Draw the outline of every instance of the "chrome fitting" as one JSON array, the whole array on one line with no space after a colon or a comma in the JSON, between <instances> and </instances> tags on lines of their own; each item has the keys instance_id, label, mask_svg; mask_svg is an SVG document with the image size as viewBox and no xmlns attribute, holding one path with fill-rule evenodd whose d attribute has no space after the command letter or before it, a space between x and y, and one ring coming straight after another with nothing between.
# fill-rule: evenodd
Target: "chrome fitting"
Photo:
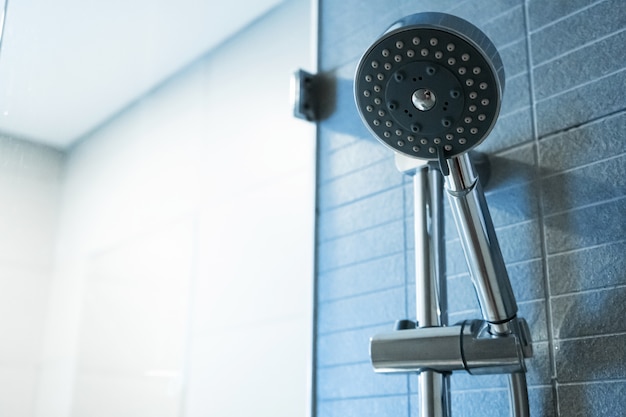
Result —
<instances>
[{"instance_id":1,"label":"chrome fitting","mask_svg":"<svg viewBox=\"0 0 626 417\"><path fill-rule=\"evenodd\" d=\"M531 339L529 329L525 319L511 319L510 334L494 334L490 331L491 323L481 320L472 320L448 327L426 327L376 335L370 339L370 355L374 371L380 373L422 372L428 370L443 373L461 370L474 374L507 374L526 371L524 358L532 356Z\"/></svg>"},{"instance_id":2,"label":"chrome fitting","mask_svg":"<svg viewBox=\"0 0 626 417\"><path fill-rule=\"evenodd\" d=\"M446 187L449 193L455 195L463 195L471 191L476 183L478 177L474 169L469 153L465 153L457 157L445 160L449 174L445 176Z\"/></svg>"}]
</instances>

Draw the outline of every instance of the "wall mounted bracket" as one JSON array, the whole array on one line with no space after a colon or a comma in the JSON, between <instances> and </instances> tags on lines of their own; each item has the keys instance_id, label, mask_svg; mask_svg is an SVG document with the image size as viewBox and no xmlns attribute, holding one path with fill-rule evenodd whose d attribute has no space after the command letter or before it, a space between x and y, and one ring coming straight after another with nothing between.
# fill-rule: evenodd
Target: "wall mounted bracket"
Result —
<instances>
[{"instance_id":1,"label":"wall mounted bracket","mask_svg":"<svg viewBox=\"0 0 626 417\"><path fill-rule=\"evenodd\" d=\"M292 107L294 116L309 121L318 121L318 111L319 107L318 98L316 94L316 86L319 82L316 76L299 68L293 75L291 79L291 91L290 91Z\"/></svg>"},{"instance_id":2,"label":"wall mounted bracket","mask_svg":"<svg viewBox=\"0 0 626 417\"><path fill-rule=\"evenodd\" d=\"M312 74L299 68L292 76L290 96L294 117L313 122L321 121L329 116L333 113L335 106L336 80L332 73L326 73Z\"/></svg>"}]
</instances>

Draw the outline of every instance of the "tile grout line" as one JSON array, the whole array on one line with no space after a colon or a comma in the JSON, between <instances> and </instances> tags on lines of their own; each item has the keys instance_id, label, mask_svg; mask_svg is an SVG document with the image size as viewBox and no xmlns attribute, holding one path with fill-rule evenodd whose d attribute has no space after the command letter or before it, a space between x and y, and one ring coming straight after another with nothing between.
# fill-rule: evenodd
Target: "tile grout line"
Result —
<instances>
[{"instance_id":1,"label":"tile grout line","mask_svg":"<svg viewBox=\"0 0 626 417\"><path fill-rule=\"evenodd\" d=\"M327 212L345 207L357 203L362 202L370 198L375 197L387 192L394 190L403 186L403 184L399 184L379 190L374 191L368 194L362 195L351 200L345 201L338 204L332 205L325 207L318 208L319 212L322 213Z\"/></svg>"},{"instance_id":2,"label":"tile grout line","mask_svg":"<svg viewBox=\"0 0 626 417\"><path fill-rule=\"evenodd\" d=\"M582 123L572 125L542 135L537 138L541 141L550 140L569 132L586 128L593 124L598 123L617 117L626 115L626 109L620 109L615 111L586 120ZM528 146L532 143L534 143L534 139L529 140L495 151L493 155L498 156L517 151L521 148ZM514 116L518 113L530 110L532 111L531 105L529 105L500 116L500 118L506 118ZM508 188L515 186L519 184L515 184L507 187ZM533 181L527 181L524 183L531 182ZM491 190L486 193L489 194Z\"/></svg>"},{"instance_id":3,"label":"tile grout line","mask_svg":"<svg viewBox=\"0 0 626 417\"><path fill-rule=\"evenodd\" d=\"M506 81L507 83L507 84L511 81L517 79L515 78L520 78L525 75L528 74L528 71L522 71L524 72L520 72L512 76L507 77ZM513 112L510 112L506 114L509 114Z\"/></svg>"},{"instance_id":4,"label":"tile grout line","mask_svg":"<svg viewBox=\"0 0 626 417\"><path fill-rule=\"evenodd\" d=\"M510 262L506 263L506 266L509 267L527 264L535 262L542 259L541 257L534 257L536 258L531 258L523 260ZM461 273L456 273L448 276L448 279L455 279L468 278L469 276L469 272L459 272Z\"/></svg>"},{"instance_id":5,"label":"tile grout line","mask_svg":"<svg viewBox=\"0 0 626 417\"><path fill-rule=\"evenodd\" d=\"M371 362L362 360L360 361L354 361L342 362L330 363L322 365L319 365L318 369L323 370L334 369L343 367L354 366L363 365L367 365Z\"/></svg>"},{"instance_id":6,"label":"tile grout line","mask_svg":"<svg viewBox=\"0 0 626 417\"><path fill-rule=\"evenodd\" d=\"M496 233L498 233L506 230L525 225L530 225L535 222L537 222L541 219L537 216L529 219L517 221L518 222L510 223L499 226L495 226ZM460 242L460 237L453 237L444 241L450 244ZM537 258L529 258L510 262L511 264L520 263L532 260ZM457 273L453 275L458 275Z\"/></svg>"},{"instance_id":7,"label":"tile grout line","mask_svg":"<svg viewBox=\"0 0 626 417\"><path fill-rule=\"evenodd\" d=\"M391 158L387 156L371 162L364 165L361 165L356 169L335 175L327 178L320 181L320 185L323 186L331 183L354 174L364 171L370 168L383 163L389 163L391 160ZM352 147L357 145L356 143L351 145Z\"/></svg>"},{"instance_id":8,"label":"tile grout line","mask_svg":"<svg viewBox=\"0 0 626 417\"><path fill-rule=\"evenodd\" d=\"M542 263L544 295L546 308L545 309L548 349L548 353L551 372L551 386L554 400L553 406L557 416L560 416L559 398L558 389L558 382L556 372L556 361L554 353L554 333L552 319L552 311L551 294L549 282L549 266L547 260L547 245L543 206L543 193L541 176L541 172L539 164L540 158L540 147L538 131L537 114L537 103L534 88L535 82L534 77L532 55L532 48L530 28L529 0L524 0L524 23L526 31L527 53L527 62L529 73L529 83L531 106L531 111L532 133L534 139L535 149L535 170L534 175L537 182L537 212L539 227L538 227Z\"/></svg>"},{"instance_id":9,"label":"tile grout line","mask_svg":"<svg viewBox=\"0 0 626 417\"><path fill-rule=\"evenodd\" d=\"M532 30L528 27L528 31L530 35L537 33L549 27L561 22L565 20L589 9L605 1L606 0L600 0L591 4L578 9L568 14L562 16L544 25L539 27Z\"/></svg>"},{"instance_id":10,"label":"tile grout line","mask_svg":"<svg viewBox=\"0 0 626 417\"><path fill-rule=\"evenodd\" d=\"M451 312L449 311L448 315L458 316L462 315L464 316L468 316L475 313L480 313L480 309L478 308L473 309L463 310Z\"/></svg>"},{"instance_id":11,"label":"tile grout line","mask_svg":"<svg viewBox=\"0 0 626 417\"><path fill-rule=\"evenodd\" d=\"M626 68L621 68L619 69L590 80L584 82L560 91L558 92L542 98L536 101L536 103L542 103L559 97L580 89L586 87L595 83L606 79L621 73L626 72ZM623 112L623 109L618 110Z\"/></svg>"},{"instance_id":12,"label":"tile grout line","mask_svg":"<svg viewBox=\"0 0 626 417\"><path fill-rule=\"evenodd\" d=\"M519 38L509 42L505 44L500 45L498 48L499 51L512 47L516 44L521 42L525 40L525 39L523 36Z\"/></svg>"},{"instance_id":13,"label":"tile grout line","mask_svg":"<svg viewBox=\"0 0 626 417\"><path fill-rule=\"evenodd\" d=\"M405 219L401 217L396 217L381 223L377 223L361 228L353 230L343 234L340 234L323 239L318 240L319 246L337 241L345 238L349 238L365 232L371 231L380 227L388 226L394 223L397 223L401 221L404 222Z\"/></svg>"},{"instance_id":14,"label":"tile grout line","mask_svg":"<svg viewBox=\"0 0 626 417\"><path fill-rule=\"evenodd\" d=\"M586 340L600 340L598 339L617 337L626 336L626 331L622 331L624 332L605 333L580 336L560 338L555 338L560 342L566 342Z\"/></svg>"},{"instance_id":15,"label":"tile grout line","mask_svg":"<svg viewBox=\"0 0 626 417\"><path fill-rule=\"evenodd\" d=\"M539 136L539 141L549 140L566 133L580 129L585 128L593 124L601 122L611 118L621 116L626 114L626 108L622 108L617 110L591 118L577 124L570 125Z\"/></svg>"},{"instance_id":16,"label":"tile grout line","mask_svg":"<svg viewBox=\"0 0 626 417\"><path fill-rule=\"evenodd\" d=\"M553 296L554 299L561 298L566 298L574 296L581 294L584 295L588 294L604 292L618 290L622 289L626 289L626 284L617 284L608 286L604 287L601 287L582 289L577 290L558 294Z\"/></svg>"},{"instance_id":17,"label":"tile grout line","mask_svg":"<svg viewBox=\"0 0 626 417\"><path fill-rule=\"evenodd\" d=\"M396 252L384 253L384 254L371 257L364 259L353 261L347 263L334 266L319 270L317 275L323 275L337 271L346 268L348 268L364 264L370 262L377 261L385 258L394 256L403 253L400 251L394 251Z\"/></svg>"},{"instance_id":18,"label":"tile grout line","mask_svg":"<svg viewBox=\"0 0 626 417\"><path fill-rule=\"evenodd\" d=\"M541 297L540 298L536 298L518 301L517 302L518 305L530 305L535 304L539 302L545 302L545 298Z\"/></svg>"},{"instance_id":19,"label":"tile grout line","mask_svg":"<svg viewBox=\"0 0 626 417\"><path fill-rule=\"evenodd\" d=\"M383 287L367 291L355 293L334 298L320 299L317 304L322 305L331 304L352 299L371 295L383 292L405 288L404 284L398 284L393 286Z\"/></svg>"},{"instance_id":20,"label":"tile grout line","mask_svg":"<svg viewBox=\"0 0 626 417\"><path fill-rule=\"evenodd\" d=\"M325 337L330 335L343 333L347 332L363 330L368 329L372 329L385 326L390 328L390 323L387 321L383 322L377 322L373 324L361 325L350 327L345 327L335 328L328 330L318 332L318 338Z\"/></svg>"},{"instance_id":21,"label":"tile grout line","mask_svg":"<svg viewBox=\"0 0 626 417\"><path fill-rule=\"evenodd\" d=\"M384 398L400 398L404 396L404 393L391 393L389 394L373 394L352 396L342 397L332 397L320 398L318 401L322 403L338 402L345 401L366 400Z\"/></svg>"},{"instance_id":22,"label":"tile grout line","mask_svg":"<svg viewBox=\"0 0 626 417\"><path fill-rule=\"evenodd\" d=\"M382 162L391 159L387 157L381 157L381 159L375 160L367 164L361 165L356 169L349 171L344 172L330 176L320 180L320 185L325 185L334 182L334 181L365 170L374 166ZM356 143L352 145L356 147ZM352 147L350 146L345 148Z\"/></svg>"},{"instance_id":23,"label":"tile grout line","mask_svg":"<svg viewBox=\"0 0 626 417\"><path fill-rule=\"evenodd\" d=\"M515 109L505 113L501 113L498 117L500 119L505 118L512 117L518 114L529 110L530 109L530 105L525 105L523 106ZM513 148L517 146L519 146L522 144L517 144L510 147ZM523 72L522 75L528 74L527 72Z\"/></svg>"},{"instance_id":24,"label":"tile grout line","mask_svg":"<svg viewBox=\"0 0 626 417\"><path fill-rule=\"evenodd\" d=\"M461 0L455 5L446 9L446 12L449 13L453 13L454 11L454 10L458 9L467 4L470 0Z\"/></svg>"},{"instance_id":25,"label":"tile grout line","mask_svg":"<svg viewBox=\"0 0 626 417\"><path fill-rule=\"evenodd\" d=\"M616 379L594 380L583 381L569 382L564 382L559 385L566 386L577 386L581 385L598 384L606 384L619 383L621 382L626 383L626 379L622 378L621 378Z\"/></svg>"},{"instance_id":26,"label":"tile grout line","mask_svg":"<svg viewBox=\"0 0 626 417\"><path fill-rule=\"evenodd\" d=\"M626 31L626 28L623 28L616 31L593 40L593 41L582 44L576 47L551 58L540 63L532 67L533 70L537 69L554 62L560 59L593 45L597 43L618 35Z\"/></svg>"},{"instance_id":27,"label":"tile grout line","mask_svg":"<svg viewBox=\"0 0 626 417\"><path fill-rule=\"evenodd\" d=\"M568 174L576 171L580 169L588 168L598 164L607 162L624 157L626 155L626 151L621 153L590 162L578 165L555 172L543 175L541 179L548 179L559 176L564 174Z\"/></svg>"},{"instance_id":28,"label":"tile grout line","mask_svg":"<svg viewBox=\"0 0 626 417\"><path fill-rule=\"evenodd\" d=\"M562 256L579 252L582 252L587 250L596 249L616 244L621 244L626 243L626 239L622 239L609 242L604 242L599 244L591 245L579 248L570 249L562 251L555 252L548 254L547 258Z\"/></svg>"},{"instance_id":29,"label":"tile grout line","mask_svg":"<svg viewBox=\"0 0 626 417\"><path fill-rule=\"evenodd\" d=\"M586 204L585 204L564 210L554 212L549 214L545 214L544 218L550 218L578 211L600 206L607 204L621 201L626 199L626 196L622 195L621 196L615 197Z\"/></svg>"},{"instance_id":30,"label":"tile grout line","mask_svg":"<svg viewBox=\"0 0 626 417\"><path fill-rule=\"evenodd\" d=\"M481 23L481 26L485 26L490 24L503 17L513 13L514 12L518 9L524 6L522 5L524 4L519 4L519 5L511 7L508 9L496 15Z\"/></svg>"}]
</instances>

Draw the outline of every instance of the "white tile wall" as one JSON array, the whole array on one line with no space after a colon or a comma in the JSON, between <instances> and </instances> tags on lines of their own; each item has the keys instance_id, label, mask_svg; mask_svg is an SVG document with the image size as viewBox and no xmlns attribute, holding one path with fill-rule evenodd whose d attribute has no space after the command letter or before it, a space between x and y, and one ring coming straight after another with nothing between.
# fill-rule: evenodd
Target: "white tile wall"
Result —
<instances>
[{"instance_id":1,"label":"white tile wall","mask_svg":"<svg viewBox=\"0 0 626 417\"><path fill-rule=\"evenodd\" d=\"M102 417L134 417L138 416L165 417L179 416L180 408L179 395L170 395L170 381L166 378L135 377L103 374L105 373L90 374L80 373L76 381L72 415L79 416Z\"/></svg>"},{"instance_id":2,"label":"white tile wall","mask_svg":"<svg viewBox=\"0 0 626 417\"><path fill-rule=\"evenodd\" d=\"M196 327L202 330L232 326L251 325L284 318L295 314L308 315L311 305L305 301L310 294L311 269L310 265L311 251L293 249L309 245L306 239L311 231L303 230L302 213L309 211L313 204L313 198L308 187L307 173L299 172L217 204L201 214L198 225L199 243L198 276L194 293L194 311L198 321ZM234 300L226 304L221 300Z\"/></svg>"},{"instance_id":3,"label":"white tile wall","mask_svg":"<svg viewBox=\"0 0 626 417\"><path fill-rule=\"evenodd\" d=\"M51 284L46 319L41 376L37 390L36 417L257 415L306 415L310 365L314 226L314 127L291 117L289 106L289 77L297 67L306 67L309 59L309 8L307 1L295 0L285 4L133 106L72 149L67 158L54 278Z\"/></svg>"},{"instance_id":4,"label":"white tile wall","mask_svg":"<svg viewBox=\"0 0 626 417\"><path fill-rule=\"evenodd\" d=\"M289 319L246 325L241 324L214 329L196 338L192 348L193 364L190 368L190 385L187 393L186 416L193 417L226 415L231 416L257 415L262 416L309 416L308 404L309 386L302 382L308 379L308 368L304 366L310 359L308 353L309 349L310 331L304 316L296 316Z\"/></svg>"},{"instance_id":5,"label":"white tile wall","mask_svg":"<svg viewBox=\"0 0 626 417\"><path fill-rule=\"evenodd\" d=\"M55 239L59 208L59 192L64 158L62 153L55 149L4 136L0 140L0 416L33 417L36 399L36 391L40 375L40 367L45 316L52 272Z\"/></svg>"},{"instance_id":6,"label":"white tile wall","mask_svg":"<svg viewBox=\"0 0 626 417\"><path fill-rule=\"evenodd\" d=\"M143 378L159 370L181 375L184 358L187 329L189 288L191 279L193 250L193 231L189 221L164 227L158 231L141 236L118 245L110 250L93 256L87 266L78 343L77 372L81 375L95 373L128 377Z\"/></svg>"},{"instance_id":7,"label":"white tile wall","mask_svg":"<svg viewBox=\"0 0 626 417\"><path fill-rule=\"evenodd\" d=\"M36 402L36 392L39 373L38 368L32 366L28 367L18 365L14 367L5 366L0 367L0 393L1 397L0 404L0 415L4 416L19 417L32 417Z\"/></svg>"},{"instance_id":8,"label":"white tile wall","mask_svg":"<svg viewBox=\"0 0 626 417\"><path fill-rule=\"evenodd\" d=\"M46 308L50 275L49 271L35 269L19 265L0 265L0 332L3 342L0 343L0 366L5 365L12 367L20 366L33 367L37 366L41 350L43 331L43 320Z\"/></svg>"}]
</instances>

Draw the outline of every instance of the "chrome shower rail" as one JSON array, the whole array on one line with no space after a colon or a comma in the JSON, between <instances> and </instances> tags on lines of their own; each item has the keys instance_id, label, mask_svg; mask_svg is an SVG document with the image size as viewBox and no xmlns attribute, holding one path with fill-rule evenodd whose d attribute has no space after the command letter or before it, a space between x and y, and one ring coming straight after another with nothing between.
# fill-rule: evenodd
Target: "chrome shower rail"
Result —
<instances>
[{"instance_id":1,"label":"chrome shower rail","mask_svg":"<svg viewBox=\"0 0 626 417\"><path fill-rule=\"evenodd\" d=\"M396 154L396 165L400 171L413 176L415 212L416 317L418 322L401 321L394 332L376 335L370 340L370 356L375 371L381 373L417 372L419 380L420 417L450 417L449 375L454 371L464 370L472 374L509 374L511 415L515 417L529 417L525 359L533 355L529 328L525 320L517 317L517 306L482 189L468 154L464 154L446 161L448 165L448 175L442 177L437 165L408 158ZM446 191L482 313L482 319L464 321L452 326L447 326L447 312L442 198L445 181Z\"/></svg>"},{"instance_id":2,"label":"chrome shower rail","mask_svg":"<svg viewBox=\"0 0 626 417\"><path fill-rule=\"evenodd\" d=\"M439 171L431 169L426 165L414 171L413 178L414 202L415 267L416 271L416 309L417 327L447 326L447 298L445 270L445 244L443 236L443 183ZM450 414L449 374L426 370L418 375L419 385L420 416L439 416L444 417Z\"/></svg>"}]
</instances>

